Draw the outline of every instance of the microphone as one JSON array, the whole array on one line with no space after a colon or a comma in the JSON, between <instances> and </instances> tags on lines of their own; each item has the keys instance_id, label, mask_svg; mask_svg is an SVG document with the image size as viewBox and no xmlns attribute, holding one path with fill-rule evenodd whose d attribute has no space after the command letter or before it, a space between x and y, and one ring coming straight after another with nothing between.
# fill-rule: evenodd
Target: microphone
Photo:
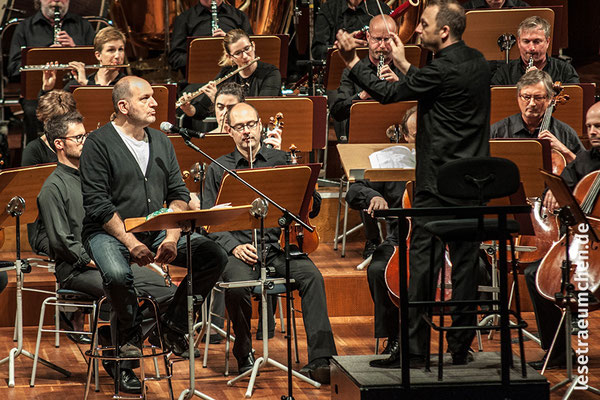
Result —
<instances>
[{"instance_id":1,"label":"microphone","mask_svg":"<svg viewBox=\"0 0 600 400\"><path fill-rule=\"evenodd\" d=\"M190 129L178 127L168 122L165 121L160 124L160 129L165 132L170 133L177 133L181 135L184 139L189 140L193 137L194 138L202 138L207 134L203 132L198 132Z\"/></svg>"}]
</instances>

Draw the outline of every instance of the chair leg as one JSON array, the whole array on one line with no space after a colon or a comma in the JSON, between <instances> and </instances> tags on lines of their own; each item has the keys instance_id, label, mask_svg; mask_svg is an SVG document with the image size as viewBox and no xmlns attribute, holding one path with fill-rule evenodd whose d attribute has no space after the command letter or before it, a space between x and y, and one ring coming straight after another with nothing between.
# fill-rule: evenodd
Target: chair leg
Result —
<instances>
[{"instance_id":1,"label":"chair leg","mask_svg":"<svg viewBox=\"0 0 600 400\"><path fill-rule=\"evenodd\" d=\"M342 242L342 246L341 257L345 257L345 253L347 234L348 218L348 214L349 208L348 203L344 201L345 206L344 207L344 219L343 223ZM348 180L346 183L346 194L349 189L350 182Z\"/></svg>"},{"instance_id":2,"label":"chair leg","mask_svg":"<svg viewBox=\"0 0 600 400\"><path fill-rule=\"evenodd\" d=\"M206 299L202 305L205 329L204 328L205 333L204 337L205 341L205 346L202 365L204 369L207 367L208 353L210 341L210 337L212 333L212 311L214 303L214 298L212 295L213 292L211 290L211 296L209 297L210 301L210 308L207 304Z\"/></svg>"},{"instance_id":3,"label":"chair leg","mask_svg":"<svg viewBox=\"0 0 600 400\"><path fill-rule=\"evenodd\" d=\"M277 299L279 312L280 322L281 329L281 333L286 333L286 328L284 323L283 310L281 295L277 295Z\"/></svg>"},{"instance_id":4,"label":"chair leg","mask_svg":"<svg viewBox=\"0 0 600 400\"><path fill-rule=\"evenodd\" d=\"M35 350L34 355L32 371L30 381L30 387L34 387L36 374L37 370L37 365L39 357L40 345L42 333L44 319L46 306L49 301L55 301L58 299L55 297L49 297L43 301L40 311L40 316L37 335ZM59 307L54 307L57 309Z\"/></svg>"},{"instance_id":5,"label":"chair leg","mask_svg":"<svg viewBox=\"0 0 600 400\"><path fill-rule=\"evenodd\" d=\"M226 325L226 332L227 332L226 336L225 361L225 367L224 376L229 376L229 363L230 345L231 325L231 321L229 316L227 314Z\"/></svg>"},{"instance_id":6,"label":"chair leg","mask_svg":"<svg viewBox=\"0 0 600 400\"><path fill-rule=\"evenodd\" d=\"M522 319L521 318L520 295L518 279L518 274L515 255L514 242L511 237L510 242L512 261L513 284L515 299L515 305L517 317L517 323L521 323ZM517 331L518 335L520 356L521 361L522 377L525 378L527 377L527 373L525 355L524 350L523 329L518 327Z\"/></svg>"},{"instance_id":7,"label":"chair leg","mask_svg":"<svg viewBox=\"0 0 600 400\"><path fill-rule=\"evenodd\" d=\"M375 355L379 355L378 354L380 343L380 339L378 338L376 338L375 345Z\"/></svg>"},{"instance_id":8,"label":"chair leg","mask_svg":"<svg viewBox=\"0 0 600 400\"><path fill-rule=\"evenodd\" d=\"M58 331L60 328L60 311L57 305L55 308L54 320L55 326L55 330ZM60 347L60 333L55 331L55 347L58 348ZM58 282L55 282L55 291L58 291L59 287L59 286Z\"/></svg>"},{"instance_id":9,"label":"chair leg","mask_svg":"<svg viewBox=\"0 0 600 400\"><path fill-rule=\"evenodd\" d=\"M297 336L296 315L296 310L294 304L294 300L292 297L292 302L291 306L292 312L292 326L294 342L295 352L295 362L299 364L299 360L298 341Z\"/></svg>"},{"instance_id":10,"label":"chair leg","mask_svg":"<svg viewBox=\"0 0 600 400\"><path fill-rule=\"evenodd\" d=\"M338 204L336 216L336 222L334 234L334 240L333 249L336 250L338 249L338 239L339 235L340 221L342 202L343 193L344 177L342 177L339 183L339 189Z\"/></svg>"}]
</instances>

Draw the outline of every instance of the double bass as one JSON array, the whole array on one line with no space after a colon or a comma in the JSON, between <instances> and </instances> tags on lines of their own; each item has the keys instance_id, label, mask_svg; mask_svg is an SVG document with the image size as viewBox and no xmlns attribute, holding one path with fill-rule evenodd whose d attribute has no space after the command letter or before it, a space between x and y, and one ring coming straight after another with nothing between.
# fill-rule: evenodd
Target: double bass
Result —
<instances>
[{"instance_id":1,"label":"double bass","mask_svg":"<svg viewBox=\"0 0 600 400\"><path fill-rule=\"evenodd\" d=\"M589 311L600 308L600 244L593 241L591 235L570 231L569 236L570 277L574 274L578 265L587 265L589 303L588 307ZM566 236L563 236L560 241L554 244L543 259L536 274L536 286L539 293L545 298L551 301L555 301L555 294L562 292L561 277L562 272L561 267L565 256ZM600 231L600 203L598 199L600 192L600 171L594 171L585 176L576 186L573 195L588 218L590 224L596 231Z\"/></svg>"}]
</instances>

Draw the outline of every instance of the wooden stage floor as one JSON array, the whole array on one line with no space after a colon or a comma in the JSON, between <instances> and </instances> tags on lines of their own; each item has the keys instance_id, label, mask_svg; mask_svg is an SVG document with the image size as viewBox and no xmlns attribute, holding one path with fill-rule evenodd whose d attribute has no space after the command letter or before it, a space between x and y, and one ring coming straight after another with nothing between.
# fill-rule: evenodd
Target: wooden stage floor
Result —
<instances>
[{"instance_id":1,"label":"wooden stage floor","mask_svg":"<svg viewBox=\"0 0 600 400\"><path fill-rule=\"evenodd\" d=\"M60 374L39 365L35 388L28 387L32 361L21 355L16 362L16 388L7 388L8 369L6 364L0 366L0 399L30 399L59 400L81 399L83 395L85 375L85 363L76 346L63 336L60 349L54 348L52 339L48 334L42 344L41 356L71 370L73 374L69 379L61 378ZM216 399L244 399L247 379L229 388L226 384L227 378L222 375L224 368L224 344L210 345L208 366L205 370L199 362L196 367L196 375L198 388ZM372 336L372 317L334 317L332 323L338 352L342 355L372 354L374 343ZM278 399L287 392L286 385L286 374L269 366L262 371L257 381L254 399ZM590 321L592 335L590 339L590 371L591 385L600 386L600 341L595 333L600 327L600 320L598 316L591 316ZM294 380L294 398L298 400L305 399L330 399L330 385L324 385L320 390ZM174 388L176 397L186 387L187 373L187 363L178 363L175 368ZM278 331L270 343L270 350L274 359L285 362L285 339ZM148 399L167 399L167 382L148 382ZM101 370L101 393L91 392L91 399L109 398L112 394L112 382L105 372ZM0 331L0 355L4 357L12 346L12 329L3 327ZM294 369L299 369L307 362L305 337L301 321L299 322L300 363L295 365ZM34 327L26 327L24 348L33 351L36 331ZM526 342L526 353L528 360L538 359L544 353L531 342ZM564 371L554 371L547 372L547 377L552 385L562 380ZM484 351L497 351L499 347L497 337L493 340L484 339ZM596 399L591 393L575 391L571 399ZM565 390L561 389L551 395L551 399L560 399ZM532 313L525 313L529 323L534 324ZM260 354L260 342L255 341L256 352Z\"/></svg>"}]
</instances>

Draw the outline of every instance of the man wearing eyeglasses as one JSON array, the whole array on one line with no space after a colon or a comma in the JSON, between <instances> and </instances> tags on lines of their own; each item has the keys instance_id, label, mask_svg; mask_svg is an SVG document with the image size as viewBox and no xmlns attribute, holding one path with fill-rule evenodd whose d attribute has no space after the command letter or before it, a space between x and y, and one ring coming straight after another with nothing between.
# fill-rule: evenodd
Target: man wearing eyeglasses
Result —
<instances>
[{"instance_id":1,"label":"man wearing eyeglasses","mask_svg":"<svg viewBox=\"0 0 600 400\"><path fill-rule=\"evenodd\" d=\"M323 277L308 256L300 255L291 259L290 272L301 297L304 322L308 345L308 363L300 372L322 383L329 383L329 358L337 353L328 316ZM257 110L247 103L239 103L232 107L227 116L226 130L236 144L232 153L220 157L218 161L230 169L239 169L252 167L269 167L287 164L287 155L283 151L261 146L260 141L262 126ZM251 287L228 288L225 293L226 306L233 325L236 339L234 343L233 352L237 360L239 374L251 370L254 364L254 357L252 353L251 322L252 307L250 297ZM228 261L223 274L223 279L227 282L258 279L260 272L256 265L258 261L257 249L252 245L251 230L214 233L209 235L227 251ZM267 265L273 268L278 276L285 276L285 256L278 243L280 229L266 229L267 257ZM224 171L215 164L211 164L207 170L204 192L203 208L209 208L215 205Z\"/></svg>"},{"instance_id":2,"label":"man wearing eyeglasses","mask_svg":"<svg viewBox=\"0 0 600 400\"><path fill-rule=\"evenodd\" d=\"M390 32L397 32L397 26L395 21L391 17L387 16L377 15L371 19L367 36L367 41L369 50L369 54L359 62L372 71L377 72L380 79L392 82L404 82L404 76L392 62L390 42L391 38ZM342 74L340 85L336 94L330 97L330 112L337 124L335 124L336 132L339 140L346 141L348 132L348 120L350 116L350 110L354 101L371 99L371 96L356 83L351 80L349 76L349 71L346 67ZM383 56L383 65L380 65L380 60Z\"/></svg>"},{"instance_id":3,"label":"man wearing eyeglasses","mask_svg":"<svg viewBox=\"0 0 600 400\"><path fill-rule=\"evenodd\" d=\"M583 146L575 131L568 125L552 117L548 129L539 133L541 122L554 94L551 77L548 73L536 69L530 71L521 77L517 84L517 101L520 109L520 113L515 114L497 122L491 126L490 138L543 138L551 140L551 147L563 155L567 163L573 161L579 151L583 150Z\"/></svg>"},{"instance_id":4,"label":"man wearing eyeglasses","mask_svg":"<svg viewBox=\"0 0 600 400\"><path fill-rule=\"evenodd\" d=\"M41 224L37 224L37 229L45 229L49 243L49 256L55 260L56 269L55 274L61 288L79 291L99 299L104 295L103 282L99 271L82 243L82 234L84 211L79 168L82 149L88 135L84 128L82 116L75 110L66 114L52 117L46 123L46 133L49 145L55 150L58 160L57 166L44 183L37 199ZM164 312L175 292L175 287L166 287L162 277L148 268L132 266L133 281L137 291L155 298ZM141 383L132 369L138 366L138 362L126 361L121 364L120 377L120 390L129 393L141 393ZM79 343L91 343L90 336L69 334L69 338ZM114 362L104 360L103 365L109 375L114 378ZM100 330L100 338L106 345L110 343L110 335ZM73 330L83 330L83 325L78 326L78 319L74 318L71 322Z\"/></svg>"}]
</instances>

